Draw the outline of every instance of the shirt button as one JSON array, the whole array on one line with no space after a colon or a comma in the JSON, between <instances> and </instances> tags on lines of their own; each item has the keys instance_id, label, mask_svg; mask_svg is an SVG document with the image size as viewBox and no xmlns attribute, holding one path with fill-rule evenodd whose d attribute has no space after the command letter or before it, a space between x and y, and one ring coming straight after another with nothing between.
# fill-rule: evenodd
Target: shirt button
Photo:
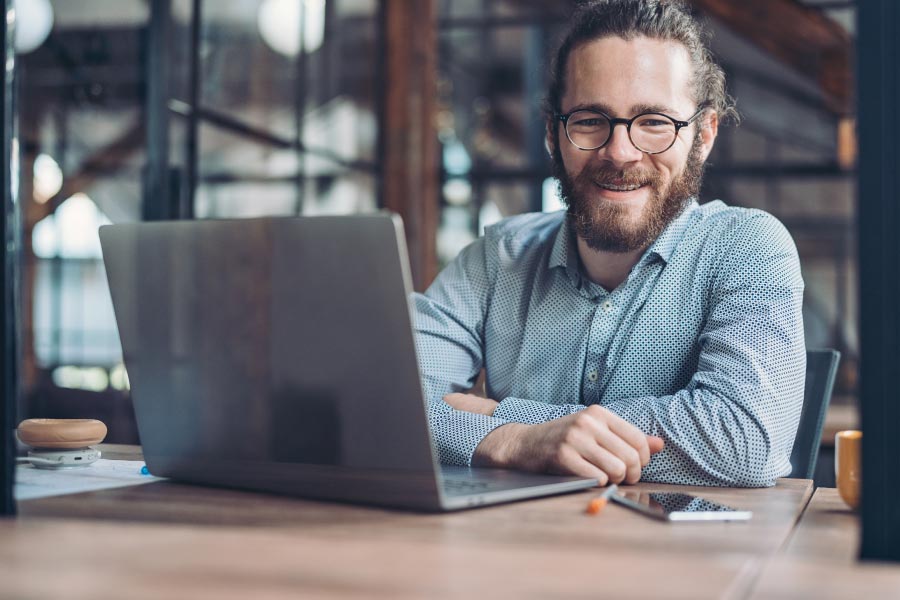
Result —
<instances>
[{"instance_id":1,"label":"shirt button","mask_svg":"<svg viewBox=\"0 0 900 600\"><path fill-rule=\"evenodd\" d=\"M613 305L611 301L609 300L605 300L602 304L601 306L604 312L608 313L613 309Z\"/></svg>"},{"instance_id":2,"label":"shirt button","mask_svg":"<svg viewBox=\"0 0 900 600\"><path fill-rule=\"evenodd\" d=\"M596 382L598 379L598 372L595 370L588 372L588 379L592 382Z\"/></svg>"}]
</instances>

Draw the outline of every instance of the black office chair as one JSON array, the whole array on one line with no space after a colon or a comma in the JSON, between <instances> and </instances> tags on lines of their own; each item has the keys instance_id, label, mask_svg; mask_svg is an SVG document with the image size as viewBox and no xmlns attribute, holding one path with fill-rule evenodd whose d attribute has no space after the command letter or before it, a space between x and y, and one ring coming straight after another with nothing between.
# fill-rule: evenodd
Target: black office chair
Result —
<instances>
[{"instance_id":1,"label":"black office chair","mask_svg":"<svg viewBox=\"0 0 900 600\"><path fill-rule=\"evenodd\" d=\"M804 399L798 430L790 459L792 470L790 477L797 478L814 479L815 470L825 418L830 400L841 354L833 349L807 350L807 364Z\"/></svg>"}]
</instances>

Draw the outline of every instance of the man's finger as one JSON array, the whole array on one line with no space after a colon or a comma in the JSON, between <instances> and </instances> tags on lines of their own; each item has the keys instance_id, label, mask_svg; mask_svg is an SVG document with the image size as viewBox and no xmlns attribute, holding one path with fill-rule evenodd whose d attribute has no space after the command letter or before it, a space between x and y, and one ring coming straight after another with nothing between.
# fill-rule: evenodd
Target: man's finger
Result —
<instances>
[{"instance_id":1,"label":"man's finger","mask_svg":"<svg viewBox=\"0 0 900 600\"><path fill-rule=\"evenodd\" d=\"M627 442L607 427L598 426L594 436L599 450L605 450L617 461L609 466L618 468L619 464L624 465L625 469L623 474L616 471L610 471L601 464L594 462L607 472L614 484L624 481L628 483L636 483L640 479L642 464L639 452Z\"/></svg>"},{"instance_id":2,"label":"man's finger","mask_svg":"<svg viewBox=\"0 0 900 600\"><path fill-rule=\"evenodd\" d=\"M634 451L614 434L603 428L605 435L601 435L597 432L579 437L571 442L571 450L579 456L604 472L608 477L610 482L617 483L624 481L627 477L632 476L635 468L639 479L640 467L635 460L630 462L636 463L629 466L624 459L606 445L616 447L616 441L620 450L630 451L636 460ZM599 441L602 436L603 442Z\"/></svg>"},{"instance_id":3,"label":"man's finger","mask_svg":"<svg viewBox=\"0 0 900 600\"><path fill-rule=\"evenodd\" d=\"M606 421L610 430L626 442L638 452L642 466L646 466L649 461L651 453L648 442L648 437L636 427L610 411L607 411L608 415Z\"/></svg>"},{"instance_id":4,"label":"man's finger","mask_svg":"<svg viewBox=\"0 0 900 600\"><path fill-rule=\"evenodd\" d=\"M597 479L600 486L605 486L609 481L609 475L590 461L586 459L577 452L573 451L555 465L549 469L550 472L562 475L572 475L580 477L592 478Z\"/></svg>"},{"instance_id":5,"label":"man's finger","mask_svg":"<svg viewBox=\"0 0 900 600\"><path fill-rule=\"evenodd\" d=\"M650 453L653 454L660 452L664 448L665 444L664 440L662 438L655 436L650 435L646 436L649 448Z\"/></svg>"}]
</instances>

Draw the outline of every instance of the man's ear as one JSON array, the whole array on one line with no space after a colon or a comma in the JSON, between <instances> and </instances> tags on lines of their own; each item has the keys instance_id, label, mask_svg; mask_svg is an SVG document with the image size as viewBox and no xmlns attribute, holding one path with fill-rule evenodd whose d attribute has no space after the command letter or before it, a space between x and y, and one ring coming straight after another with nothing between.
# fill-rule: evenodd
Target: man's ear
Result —
<instances>
[{"instance_id":1,"label":"man's ear","mask_svg":"<svg viewBox=\"0 0 900 600\"><path fill-rule=\"evenodd\" d=\"M546 125L544 145L549 156L552 160L553 154L557 147L555 124L548 121Z\"/></svg>"},{"instance_id":2,"label":"man's ear","mask_svg":"<svg viewBox=\"0 0 900 600\"><path fill-rule=\"evenodd\" d=\"M703 161L705 161L713 148L718 131L718 113L714 110L709 110L708 115L704 115L699 121L701 141L701 153Z\"/></svg>"}]
</instances>

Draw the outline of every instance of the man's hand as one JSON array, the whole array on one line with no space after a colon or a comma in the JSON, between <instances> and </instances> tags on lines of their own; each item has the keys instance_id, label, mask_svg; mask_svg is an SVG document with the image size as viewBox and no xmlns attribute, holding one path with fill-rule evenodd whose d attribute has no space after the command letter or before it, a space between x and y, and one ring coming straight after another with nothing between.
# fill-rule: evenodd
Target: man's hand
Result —
<instances>
[{"instance_id":1,"label":"man's hand","mask_svg":"<svg viewBox=\"0 0 900 600\"><path fill-rule=\"evenodd\" d=\"M458 410L492 416L499 403L497 401L472 394L456 393L452 393L445 396L443 399L445 403Z\"/></svg>"},{"instance_id":2,"label":"man's hand","mask_svg":"<svg viewBox=\"0 0 900 600\"><path fill-rule=\"evenodd\" d=\"M661 451L665 443L661 438L646 435L634 426L608 410L595 404L577 413L535 425L511 423L498 427L485 437L475 450L473 465L511 468L536 472L550 472L596 478L602 486L611 483L635 483L639 481L642 468L649 462L651 454Z\"/></svg>"}]
</instances>

